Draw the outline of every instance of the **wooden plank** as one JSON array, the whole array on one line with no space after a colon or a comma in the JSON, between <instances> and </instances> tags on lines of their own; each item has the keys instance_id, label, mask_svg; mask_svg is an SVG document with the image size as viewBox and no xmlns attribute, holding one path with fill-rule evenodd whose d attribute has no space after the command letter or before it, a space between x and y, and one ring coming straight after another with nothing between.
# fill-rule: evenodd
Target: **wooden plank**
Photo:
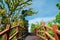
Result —
<instances>
[{"instance_id":1,"label":"wooden plank","mask_svg":"<svg viewBox=\"0 0 60 40\"><path fill-rule=\"evenodd\" d=\"M58 29L56 24L54 24L53 27L54 36L56 40L60 40L58 34L57 36L57 31Z\"/></svg>"},{"instance_id":2,"label":"wooden plank","mask_svg":"<svg viewBox=\"0 0 60 40\"><path fill-rule=\"evenodd\" d=\"M9 29L6 29L1 32L0 31L0 35L4 35Z\"/></svg>"},{"instance_id":3,"label":"wooden plank","mask_svg":"<svg viewBox=\"0 0 60 40\"><path fill-rule=\"evenodd\" d=\"M6 32L4 35L4 40L9 40L9 36Z\"/></svg>"},{"instance_id":4,"label":"wooden plank","mask_svg":"<svg viewBox=\"0 0 60 40\"><path fill-rule=\"evenodd\" d=\"M55 40L55 38L51 36L48 32L45 31L44 33L52 40Z\"/></svg>"},{"instance_id":5,"label":"wooden plank","mask_svg":"<svg viewBox=\"0 0 60 40\"><path fill-rule=\"evenodd\" d=\"M10 24L7 24L5 33L4 34L4 40L9 40L9 31L8 31L10 28Z\"/></svg>"},{"instance_id":6,"label":"wooden plank","mask_svg":"<svg viewBox=\"0 0 60 40\"><path fill-rule=\"evenodd\" d=\"M35 35L43 39L44 40L49 40L47 39L46 38L41 36L42 35L37 34Z\"/></svg>"},{"instance_id":7,"label":"wooden plank","mask_svg":"<svg viewBox=\"0 0 60 40\"><path fill-rule=\"evenodd\" d=\"M1 32L0 31L0 35L2 35L7 32L10 28L10 24L7 24L6 29Z\"/></svg>"},{"instance_id":8,"label":"wooden plank","mask_svg":"<svg viewBox=\"0 0 60 40\"><path fill-rule=\"evenodd\" d=\"M16 32L20 32L19 31L19 25L16 29ZM18 33L16 35L16 40L18 40Z\"/></svg>"},{"instance_id":9,"label":"wooden plank","mask_svg":"<svg viewBox=\"0 0 60 40\"><path fill-rule=\"evenodd\" d=\"M60 30L56 30L56 33L60 35Z\"/></svg>"},{"instance_id":10,"label":"wooden plank","mask_svg":"<svg viewBox=\"0 0 60 40\"><path fill-rule=\"evenodd\" d=\"M48 26L44 26L47 28L51 30L52 30L54 29Z\"/></svg>"},{"instance_id":11,"label":"wooden plank","mask_svg":"<svg viewBox=\"0 0 60 40\"><path fill-rule=\"evenodd\" d=\"M15 35L19 32L14 33L10 38L9 36L9 40L10 40L15 36L17 36Z\"/></svg>"}]
</instances>

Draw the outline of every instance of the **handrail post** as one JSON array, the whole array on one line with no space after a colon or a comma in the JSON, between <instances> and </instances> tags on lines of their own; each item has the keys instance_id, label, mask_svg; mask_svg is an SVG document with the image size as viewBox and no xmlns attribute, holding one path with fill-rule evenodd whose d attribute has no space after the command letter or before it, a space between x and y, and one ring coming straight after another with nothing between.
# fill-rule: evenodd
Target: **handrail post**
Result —
<instances>
[{"instance_id":1,"label":"handrail post","mask_svg":"<svg viewBox=\"0 0 60 40\"><path fill-rule=\"evenodd\" d=\"M45 34L46 30L46 27L44 25L44 30L45 40L47 40L47 35Z\"/></svg>"},{"instance_id":2,"label":"handrail post","mask_svg":"<svg viewBox=\"0 0 60 40\"><path fill-rule=\"evenodd\" d=\"M4 35L4 40L9 40L9 31L7 31ZM10 29L10 24L7 24L6 29L10 30L8 29Z\"/></svg>"},{"instance_id":3,"label":"handrail post","mask_svg":"<svg viewBox=\"0 0 60 40\"><path fill-rule=\"evenodd\" d=\"M45 39L43 40L47 40L47 35L45 34L46 30L45 22L42 23L44 29L44 33Z\"/></svg>"},{"instance_id":4,"label":"handrail post","mask_svg":"<svg viewBox=\"0 0 60 40\"><path fill-rule=\"evenodd\" d=\"M16 32L20 32L19 31L19 25L16 29ZM18 33L16 35L16 40L18 40Z\"/></svg>"},{"instance_id":5,"label":"handrail post","mask_svg":"<svg viewBox=\"0 0 60 40\"><path fill-rule=\"evenodd\" d=\"M58 36L57 31L58 29L56 24L54 24L53 27L54 36L56 40L60 40Z\"/></svg>"}]
</instances>

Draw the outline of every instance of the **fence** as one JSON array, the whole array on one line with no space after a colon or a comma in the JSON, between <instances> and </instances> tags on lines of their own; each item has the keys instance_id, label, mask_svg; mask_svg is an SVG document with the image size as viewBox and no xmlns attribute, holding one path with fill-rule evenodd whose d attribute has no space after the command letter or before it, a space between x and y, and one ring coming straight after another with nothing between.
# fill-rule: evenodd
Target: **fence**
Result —
<instances>
[{"instance_id":1,"label":"fence","mask_svg":"<svg viewBox=\"0 0 60 40\"><path fill-rule=\"evenodd\" d=\"M43 25L36 28L33 32L34 33L39 37L43 39L44 40L48 40L49 37L50 39L51 40L60 40L60 30L59 32L58 28L56 24L52 24L54 25L51 27L46 26L44 22ZM52 30L54 34L54 37L48 33L46 29ZM42 34L39 33L44 33L44 37L40 35ZM40 29L42 28L45 29L41 31Z\"/></svg>"},{"instance_id":2,"label":"fence","mask_svg":"<svg viewBox=\"0 0 60 40\"><path fill-rule=\"evenodd\" d=\"M35 35L43 39L44 40L48 40L49 37L50 39L51 40L60 40L60 31L58 29L57 25L55 24L51 27L46 26L44 22L42 26L40 26L33 31L33 33L37 34ZM4 36L4 40L10 40L14 37L16 36L16 40L20 40L18 38L19 28L23 29L24 30L26 29L23 27L21 27L18 25L14 27L11 27L10 24L7 24L6 29L1 32L0 31L0 36L4 35L2 36ZM9 31L13 29L16 28L16 32L11 36L9 38L9 33L12 31ZM48 33L46 29L52 30L54 34L54 37L53 37ZM42 33L44 33L44 37L40 35L40 33L44 32ZM40 31L41 28L45 29L42 31Z\"/></svg>"},{"instance_id":3,"label":"fence","mask_svg":"<svg viewBox=\"0 0 60 40\"><path fill-rule=\"evenodd\" d=\"M6 29L1 32L0 31L0 36L4 35L2 36L4 36L4 40L10 40L14 37L16 36L16 40L18 40L18 38L19 28L23 29L24 30L26 29L23 27L21 27L18 25L14 27L11 27L10 24L7 24ZM16 32L11 36L9 38L9 33L12 31L9 31L13 29L16 28Z\"/></svg>"}]
</instances>

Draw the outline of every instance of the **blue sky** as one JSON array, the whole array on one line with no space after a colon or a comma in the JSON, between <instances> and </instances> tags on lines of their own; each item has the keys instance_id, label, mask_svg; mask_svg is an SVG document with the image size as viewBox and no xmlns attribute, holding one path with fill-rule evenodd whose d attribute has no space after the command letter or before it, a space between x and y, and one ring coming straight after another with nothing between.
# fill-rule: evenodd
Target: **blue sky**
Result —
<instances>
[{"instance_id":1,"label":"blue sky","mask_svg":"<svg viewBox=\"0 0 60 40\"><path fill-rule=\"evenodd\" d=\"M32 3L33 4L29 7L34 9L32 10L38 11L38 14L34 14L33 16L27 16L26 19L29 20L29 24L33 23L34 20L34 23L40 20L45 20L46 22L52 20L53 18L54 20L54 18L58 12L58 8L56 7L56 3L60 2L60 0L33 0ZM48 20L49 18L50 20Z\"/></svg>"},{"instance_id":2,"label":"blue sky","mask_svg":"<svg viewBox=\"0 0 60 40\"><path fill-rule=\"evenodd\" d=\"M42 21L42 20L47 23L49 21L55 20L54 19L55 17L58 12L58 8L56 7L56 3L60 2L60 0L33 0L32 3L33 4L29 7L34 9L33 10L38 11L38 13L33 15L34 16L27 16L26 19L29 20L29 25L30 27L28 28L30 32L31 24L33 23L36 24L38 22Z\"/></svg>"}]
</instances>

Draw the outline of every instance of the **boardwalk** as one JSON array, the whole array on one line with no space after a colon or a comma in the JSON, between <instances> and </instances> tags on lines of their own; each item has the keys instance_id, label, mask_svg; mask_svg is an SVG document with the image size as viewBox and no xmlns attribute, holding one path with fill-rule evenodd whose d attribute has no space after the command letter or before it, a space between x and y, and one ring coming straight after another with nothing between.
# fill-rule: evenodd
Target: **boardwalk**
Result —
<instances>
[{"instance_id":1,"label":"boardwalk","mask_svg":"<svg viewBox=\"0 0 60 40\"><path fill-rule=\"evenodd\" d=\"M30 35L26 37L25 40L42 40L42 39L34 35L35 36L30 36Z\"/></svg>"},{"instance_id":2,"label":"boardwalk","mask_svg":"<svg viewBox=\"0 0 60 40\"><path fill-rule=\"evenodd\" d=\"M30 35L28 32L27 36L26 36L20 40L42 40L42 39L38 37L33 34L30 33Z\"/></svg>"},{"instance_id":3,"label":"boardwalk","mask_svg":"<svg viewBox=\"0 0 60 40\"><path fill-rule=\"evenodd\" d=\"M48 38L50 38L50 40L60 40L60 30L58 30L58 26L55 24L52 27L48 27L48 26L44 25L43 26L40 26L34 30L32 33L28 33L28 31L27 32L25 28L21 27L19 25L18 26L12 27L10 28L10 24L7 24L6 29L1 32L0 32L0 36L2 36L3 35L4 36L4 39L3 40L12 40L14 37L16 37L16 40L42 40L43 39L43 40L48 40ZM16 28L15 32L16 31L13 35L10 36L9 38L9 32L12 32L10 30ZM49 29L52 30L54 34L54 37L49 34L46 29ZM19 38L18 33L19 33L19 27L20 29L23 29L20 35L22 36ZM44 33L44 37L40 36L41 34L40 34L42 32ZM43 27L44 30L43 31L40 31L40 28ZM36 36L36 34L38 35ZM37 36L39 36L38 38ZM40 39L39 37L41 37ZM43 38L41 39L41 38ZM24 32L23 32L24 31ZM32 34L33 33L33 34ZM35 34L35 35L34 35Z\"/></svg>"}]
</instances>

